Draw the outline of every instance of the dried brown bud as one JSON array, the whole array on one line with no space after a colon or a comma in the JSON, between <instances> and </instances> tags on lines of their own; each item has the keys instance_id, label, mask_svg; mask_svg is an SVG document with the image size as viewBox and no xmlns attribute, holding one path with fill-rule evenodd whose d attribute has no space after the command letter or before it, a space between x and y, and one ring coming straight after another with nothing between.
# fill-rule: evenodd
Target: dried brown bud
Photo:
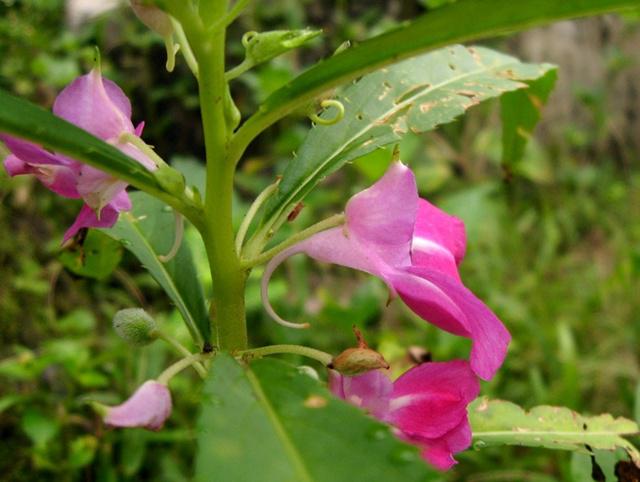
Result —
<instances>
[{"instance_id":1,"label":"dried brown bud","mask_svg":"<svg viewBox=\"0 0 640 482\"><path fill-rule=\"evenodd\" d=\"M304 205L302 202L300 202L296 204L296 205L293 209L289 214L286 221L290 222L294 221L298 216L302 209L303 209Z\"/></svg>"},{"instance_id":2,"label":"dried brown bud","mask_svg":"<svg viewBox=\"0 0 640 482\"><path fill-rule=\"evenodd\" d=\"M337 371L344 375L353 376L368 372L369 371L382 368L388 369L389 365L382 355L374 350L370 349L364 340L360 331L354 325L353 329L358 343L358 347L346 349L332 360L328 367Z\"/></svg>"}]
</instances>

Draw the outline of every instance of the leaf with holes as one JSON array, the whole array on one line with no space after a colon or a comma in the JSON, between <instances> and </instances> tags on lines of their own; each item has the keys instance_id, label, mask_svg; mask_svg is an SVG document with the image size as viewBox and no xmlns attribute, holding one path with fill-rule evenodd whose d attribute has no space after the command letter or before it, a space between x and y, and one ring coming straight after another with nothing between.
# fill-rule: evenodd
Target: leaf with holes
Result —
<instances>
[{"instance_id":1,"label":"leaf with holes","mask_svg":"<svg viewBox=\"0 0 640 482\"><path fill-rule=\"evenodd\" d=\"M500 400L490 400L481 397L468 407L475 448L494 445L517 445L576 451L588 453L592 450L615 450L619 448L626 451L638 467L640 467L640 453L625 437L637 435L640 429L635 422L624 418L615 418L609 414L594 416L584 416L564 407L538 406L526 411L514 403Z\"/></svg>"},{"instance_id":2,"label":"leaf with holes","mask_svg":"<svg viewBox=\"0 0 640 482\"><path fill-rule=\"evenodd\" d=\"M210 341L210 328L203 290L187 243L183 242L175 256L164 264L157 256L166 254L171 250L175 236L175 217L172 209L161 202L142 192L131 193L133 211L121 214L115 226L103 231L119 241L134 254L165 291L180 312L194 340L201 345L203 341Z\"/></svg>"},{"instance_id":3,"label":"leaf with holes","mask_svg":"<svg viewBox=\"0 0 640 482\"><path fill-rule=\"evenodd\" d=\"M333 397L325 386L293 366L274 359L262 359L252 362L249 367L242 366L227 354L221 353L216 356L204 389L203 409L198 422L198 446L196 466L196 481L209 482L214 480L240 482L341 482L368 481L414 481L427 482L441 478L422 461L417 448L405 444L392 435L389 427L373 419L357 408Z\"/></svg>"},{"instance_id":4,"label":"leaf with holes","mask_svg":"<svg viewBox=\"0 0 640 482\"><path fill-rule=\"evenodd\" d=\"M311 129L296 156L285 169L277 194L266 211L265 224L269 225L288 211L327 175L349 162L382 146L397 142L408 132L424 132L452 121L471 107L483 101L526 86L526 82L540 77L554 67L547 64L538 65L522 63L516 58L481 47L452 46L399 63L368 75L340 91L335 97L345 106L345 119L331 126L318 125ZM333 116L333 112L326 112L322 115L326 118Z\"/></svg>"}]
</instances>

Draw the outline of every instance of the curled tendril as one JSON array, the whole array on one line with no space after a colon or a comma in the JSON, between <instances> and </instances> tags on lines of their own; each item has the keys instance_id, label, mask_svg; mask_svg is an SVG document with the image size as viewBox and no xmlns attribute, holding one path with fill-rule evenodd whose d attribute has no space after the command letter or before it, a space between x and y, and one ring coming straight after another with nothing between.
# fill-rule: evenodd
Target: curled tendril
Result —
<instances>
[{"instance_id":1,"label":"curled tendril","mask_svg":"<svg viewBox=\"0 0 640 482\"><path fill-rule=\"evenodd\" d=\"M332 118L321 118L318 114L314 113L309 114L309 117L314 123L327 126L336 124L341 121L344 117L345 113L345 108L343 104L339 101L334 99L324 100L319 105L325 110L331 107L337 109L336 115Z\"/></svg>"},{"instance_id":2,"label":"curled tendril","mask_svg":"<svg viewBox=\"0 0 640 482\"><path fill-rule=\"evenodd\" d=\"M248 48L251 41L257 34L258 36L258 32L254 31L249 31L244 34L241 41L243 46L246 48L244 49Z\"/></svg>"},{"instance_id":3,"label":"curled tendril","mask_svg":"<svg viewBox=\"0 0 640 482\"><path fill-rule=\"evenodd\" d=\"M166 255L158 255L158 259L163 263L166 263L175 257L181 245L183 239L184 231L184 219L182 215L176 211L174 211L175 219L175 236L173 245L170 250Z\"/></svg>"}]
</instances>

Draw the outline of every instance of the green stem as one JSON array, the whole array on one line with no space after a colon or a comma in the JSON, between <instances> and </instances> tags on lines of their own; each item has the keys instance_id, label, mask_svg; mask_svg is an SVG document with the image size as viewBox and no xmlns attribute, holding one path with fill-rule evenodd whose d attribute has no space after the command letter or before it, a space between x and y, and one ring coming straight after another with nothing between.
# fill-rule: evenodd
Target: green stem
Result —
<instances>
[{"instance_id":1,"label":"green stem","mask_svg":"<svg viewBox=\"0 0 640 482\"><path fill-rule=\"evenodd\" d=\"M260 208L271 196L277 189L279 181L278 181L270 185L259 194L250 207L242 222L237 234L235 243L236 247L236 251L239 255L244 242L244 239L252 221Z\"/></svg>"},{"instance_id":2,"label":"green stem","mask_svg":"<svg viewBox=\"0 0 640 482\"><path fill-rule=\"evenodd\" d=\"M200 353L198 354L193 354L186 357L170 366L160 374L160 375L157 379L158 382L167 385L170 380L176 375L183 370L195 364L208 359L212 357L212 354L204 354Z\"/></svg>"},{"instance_id":3,"label":"green stem","mask_svg":"<svg viewBox=\"0 0 640 482\"><path fill-rule=\"evenodd\" d=\"M304 240L321 231L344 224L345 218L345 214L336 214L299 232L276 246L257 256L252 258L242 260L241 265L245 269L268 262L272 258L289 247Z\"/></svg>"},{"instance_id":4,"label":"green stem","mask_svg":"<svg viewBox=\"0 0 640 482\"><path fill-rule=\"evenodd\" d=\"M155 334L157 338L161 339L169 344L177 351L184 356L188 357L193 355L189 350L176 339L160 330L156 330ZM206 377L207 372L203 365L198 362L194 362L193 365L194 368L202 378Z\"/></svg>"},{"instance_id":5,"label":"green stem","mask_svg":"<svg viewBox=\"0 0 640 482\"><path fill-rule=\"evenodd\" d=\"M187 39L184 31L181 24L173 19L172 18L172 23L174 27L174 30L177 42L187 65L195 77L198 78L199 73L199 69L197 61L195 57Z\"/></svg>"},{"instance_id":6,"label":"green stem","mask_svg":"<svg viewBox=\"0 0 640 482\"><path fill-rule=\"evenodd\" d=\"M225 29L211 33L206 30L199 18L195 21L193 11L184 6L175 6L176 17L182 24L199 66L199 85L201 112L206 152L207 169L204 229L201 231L208 257L214 290L211 302L211 319L218 346L228 350L241 350L247 347L244 295L246 275L242 269L236 252L232 219L232 202L235 162L229 162L227 154L228 132L227 128L224 97L227 87L224 75L225 61ZM211 11L207 12L210 18L219 18L226 15L228 0L211 2Z\"/></svg>"},{"instance_id":7,"label":"green stem","mask_svg":"<svg viewBox=\"0 0 640 482\"><path fill-rule=\"evenodd\" d=\"M333 359L333 356L325 352L313 348L297 345L281 344L283 345L274 345L247 350L239 352L238 355L242 357L258 357L276 354L294 354L304 356L320 362L325 366L329 365Z\"/></svg>"},{"instance_id":8,"label":"green stem","mask_svg":"<svg viewBox=\"0 0 640 482\"><path fill-rule=\"evenodd\" d=\"M253 67L254 65L253 61L245 58L240 64L225 73L225 80L228 82L238 77Z\"/></svg>"},{"instance_id":9,"label":"green stem","mask_svg":"<svg viewBox=\"0 0 640 482\"><path fill-rule=\"evenodd\" d=\"M148 157L155 163L158 168L164 166L169 166L155 151L152 146L151 146L145 142L139 137L134 134L126 132L122 134L118 140L122 143L129 143L135 147Z\"/></svg>"}]
</instances>

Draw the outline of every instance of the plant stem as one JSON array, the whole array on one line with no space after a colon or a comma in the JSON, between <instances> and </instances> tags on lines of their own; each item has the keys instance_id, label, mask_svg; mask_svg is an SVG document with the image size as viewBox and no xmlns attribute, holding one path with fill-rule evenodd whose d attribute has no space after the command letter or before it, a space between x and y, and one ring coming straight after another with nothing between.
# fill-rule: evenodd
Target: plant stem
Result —
<instances>
[{"instance_id":1,"label":"plant stem","mask_svg":"<svg viewBox=\"0 0 640 482\"><path fill-rule=\"evenodd\" d=\"M242 269L235 248L232 218L232 200L235 162L229 162L227 155L228 132L226 119L224 98L227 87L224 75L225 63L225 30L207 32L201 21L193 21L184 10L178 12L177 20L192 20L188 23L181 22L199 65L199 85L201 112L206 152L207 171L205 207L205 225L202 234L209 261L214 290L210 308L212 327L219 347L229 350L241 350L247 347L244 295L246 275ZM212 11L207 12L211 18L220 18L227 13L228 0L211 1Z\"/></svg>"},{"instance_id":2,"label":"plant stem","mask_svg":"<svg viewBox=\"0 0 640 482\"><path fill-rule=\"evenodd\" d=\"M156 330L155 334L159 338L171 345L178 352L186 357L194 355L183 345L173 337L160 330ZM207 372L200 362L194 362L193 365L194 368L203 379L206 376Z\"/></svg>"},{"instance_id":3,"label":"plant stem","mask_svg":"<svg viewBox=\"0 0 640 482\"><path fill-rule=\"evenodd\" d=\"M172 23L174 27L174 30L177 42L187 65L195 77L198 78L199 73L199 69L197 61L194 56L181 24L178 22L172 19Z\"/></svg>"},{"instance_id":4,"label":"plant stem","mask_svg":"<svg viewBox=\"0 0 640 482\"><path fill-rule=\"evenodd\" d=\"M325 366L329 365L333 358L333 356L325 352L309 347L298 345L293 345L284 344L280 345L273 345L242 351L237 354L242 357L249 356L256 356L260 357L275 354L294 354L304 356L320 362Z\"/></svg>"},{"instance_id":5,"label":"plant stem","mask_svg":"<svg viewBox=\"0 0 640 482\"><path fill-rule=\"evenodd\" d=\"M250 207L245 216L237 233L235 242L236 246L236 251L239 255L244 242L244 239L252 221L260 208L271 196L277 189L279 182L278 181L270 185L259 194Z\"/></svg>"},{"instance_id":6,"label":"plant stem","mask_svg":"<svg viewBox=\"0 0 640 482\"><path fill-rule=\"evenodd\" d=\"M313 235L321 231L344 224L345 218L345 214L336 214L297 233L281 243L265 252L255 257L243 260L241 262L242 267L246 269L266 262L281 252L293 245L308 238Z\"/></svg>"},{"instance_id":7,"label":"plant stem","mask_svg":"<svg viewBox=\"0 0 640 482\"><path fill-rule=\"evenodd\" d=\"M199 362L204 361L213 356L212 354L204 354L200 353L196 354L190 355L182 359L170 366L161 373L157 380L160 383L166 384L177 374L181 371L190 366L194 364Z\"/></svg>"}]
</instances>

